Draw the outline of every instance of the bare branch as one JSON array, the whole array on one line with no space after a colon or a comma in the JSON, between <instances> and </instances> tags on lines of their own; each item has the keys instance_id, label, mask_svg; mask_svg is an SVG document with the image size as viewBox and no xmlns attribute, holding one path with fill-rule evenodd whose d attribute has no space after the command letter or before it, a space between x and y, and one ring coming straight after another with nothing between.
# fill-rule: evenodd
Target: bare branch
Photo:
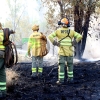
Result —
<instances>
[{"instance_id":1,"label":"bare branch","mask_svg":"<svg viewBox=\"0 0 100 100\"><path fill-rule=\"evenodd\" d=\"M62 5L61 0L57 0L58 3L61 7Z\"/></svg>"}]
</instances>

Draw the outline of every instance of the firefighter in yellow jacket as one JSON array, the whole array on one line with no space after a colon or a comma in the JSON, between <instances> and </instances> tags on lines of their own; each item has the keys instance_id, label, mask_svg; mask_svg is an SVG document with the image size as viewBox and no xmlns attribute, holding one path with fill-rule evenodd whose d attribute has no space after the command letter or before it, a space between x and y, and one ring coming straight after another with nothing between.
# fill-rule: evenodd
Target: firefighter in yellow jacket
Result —
<instances>
[{"instance_id":1,"label":"firefighter in yellow jacket","mask_svg":"<svg viewBox=\"0 0 100 100\"><path fill-rule=\"evenodd\" d=\"M50 40L53 44L53 45L57 45L59 48L59 54L58 52L59 56L59 62L58 75L58 79L57 84L61 84L64 83L65 75L65 68L64 70L65 66L65 63L67 63L67 70L68 82L73 83L73 77L74 79L73 74L73 56L74 52L73 49L73 45L72 41L75 37L76 41L77 42L78 42L82 39L82 35L81 35L73 30L72 30L68 28L69 24L69 22L67 18L63 18L60 22L60 24L58 24L63 26L60 28L59 28L48 36ZM58 40L58 42L54 40L55 36Z\"/></svg>"},{"instance_id":2,"label":"firefighter in yellow jacket","mask_svg":"<svg viewBox=\"0 0 100 100\"><path fill-rule=\"evenodd\" d=\"M43 72L43 55L44 57L47 53L45 49L44 51L44 48L47 49L45 48L46 44L47 41L46 36L39 32L38 33L39 29L39 25L34 25L32 28L33 32L30 36L29 38L28 45L28 54L30 57L32 53L32 76L31 74L32 78L36 78L38 75L40 78ZM43 42L44 40L44 44Z\"/></svg>"},{"instance_id":3,"label":"firefighter in yellow jacket","mask_svg":"<svg viewBox=\"0 0 100 100\"><path fill-rule=\"evenodd\" d=\"M0 100L5 97L6 97L6 76L5 69L4 60L4 56L5 46L3 44L4 36L1 22L0 25Z\"/></svg>"}]
</instances>

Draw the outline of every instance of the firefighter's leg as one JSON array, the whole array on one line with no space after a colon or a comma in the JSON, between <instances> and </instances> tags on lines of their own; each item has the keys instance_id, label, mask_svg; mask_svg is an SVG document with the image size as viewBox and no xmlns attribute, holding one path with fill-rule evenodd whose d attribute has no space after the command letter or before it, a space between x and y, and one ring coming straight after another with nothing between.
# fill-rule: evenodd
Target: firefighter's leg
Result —
<instances>
[{"instance_id":1,"label":"firefighter's leg","mask_svg":"<svg viewBox=\"0 0 100 100\"><path fill-rule=\"evenodd\" d=\"M37 76L37 57L33 56L32 57L32 76L33 78Z\"/></svg>"},{"instance_id":2,"label":"firefighter's leg","mask_svg":"<svg viewBox=\"0 0 100 100\"><path fill-rule=\"evenodd\" d=\"M65 69L65 57L63 56L59 56L59 60L58 73L58 84L60 82L64 82L65 74L64 67Z\"/></svg>"},{"instance_id":3,"label":"firefighter's leg","mask_svg":"<svg viewBox=\"0 0 100 100\"><path fill-rule=\"evenodd\" d=\"M68 67L67 71L68 77L68 81L73 81L73 57L71 56L72 57L67 57L67 67Z\"/></svg>"},{"instance_id":4,"label":"firefighter's leg","mask_svg":"<svg viewBox=\"0 0 100 100\"><path fill-rule=\"evenodd\" d=\"M4 59L2 58L0 58L0 98L3 97L7 96L6 95L6 76L4 64Z\"/></svg>"},{"instance_id":5,"label":"firefighter's leg","mask_svg":"<svg viewBox=\"0 0 100 100\"><path fill-rule=\"evenodd\" d=\"M38 56L38 75L41 76L43 72L43 57Z\"/></svg>"}]
</instances>

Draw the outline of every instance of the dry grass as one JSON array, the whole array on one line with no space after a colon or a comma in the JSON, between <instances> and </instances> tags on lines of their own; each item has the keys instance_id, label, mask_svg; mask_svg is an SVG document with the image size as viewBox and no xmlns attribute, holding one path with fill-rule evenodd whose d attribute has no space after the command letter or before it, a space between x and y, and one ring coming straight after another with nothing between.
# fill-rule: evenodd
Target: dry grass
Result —
<instances>
[{"instance_id":1,"label":"dry grass","mask_svg":"<svg viewBox=\"0 0 100 100\"><path fill-rule=\"evenodd\" d=\"M15 84L14 84L16 80L17 80L19 76L18 73L17 73L14 71L10 69L6 69L6 74L7 78L6 76L7 86L7 90L9 91L13 90Z\"/></svg>"}]
</instances>

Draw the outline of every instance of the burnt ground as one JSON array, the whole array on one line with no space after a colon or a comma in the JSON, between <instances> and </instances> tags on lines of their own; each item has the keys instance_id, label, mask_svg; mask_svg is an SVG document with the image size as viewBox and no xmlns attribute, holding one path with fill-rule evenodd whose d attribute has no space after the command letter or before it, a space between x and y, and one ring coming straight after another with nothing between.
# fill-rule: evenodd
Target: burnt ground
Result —
<instances>
[{"instance_id":1,"label":"burnt ground","mask_svg":"<svg viewBox=\"0 0 100 100\"><path fill-rule=\"evenodd\" d=\"M43 77L34 79L31 78L31 64L18 64L11 69L15 71L19 74L19 76L18 80L14 81L13 79L13 84L12 86L8 88L8 91L6 99L3 100L100 100L100 68L99 61L94 63L88 62L89 63L84 62L82 63L78 63L74 64L74 78L75 82L74 84L70 84L66 82L66 84L62 85L58 85L56 84L57 78L57 65L51 66L44 66L44 68Z\"/></svg>"}]
</instances>

